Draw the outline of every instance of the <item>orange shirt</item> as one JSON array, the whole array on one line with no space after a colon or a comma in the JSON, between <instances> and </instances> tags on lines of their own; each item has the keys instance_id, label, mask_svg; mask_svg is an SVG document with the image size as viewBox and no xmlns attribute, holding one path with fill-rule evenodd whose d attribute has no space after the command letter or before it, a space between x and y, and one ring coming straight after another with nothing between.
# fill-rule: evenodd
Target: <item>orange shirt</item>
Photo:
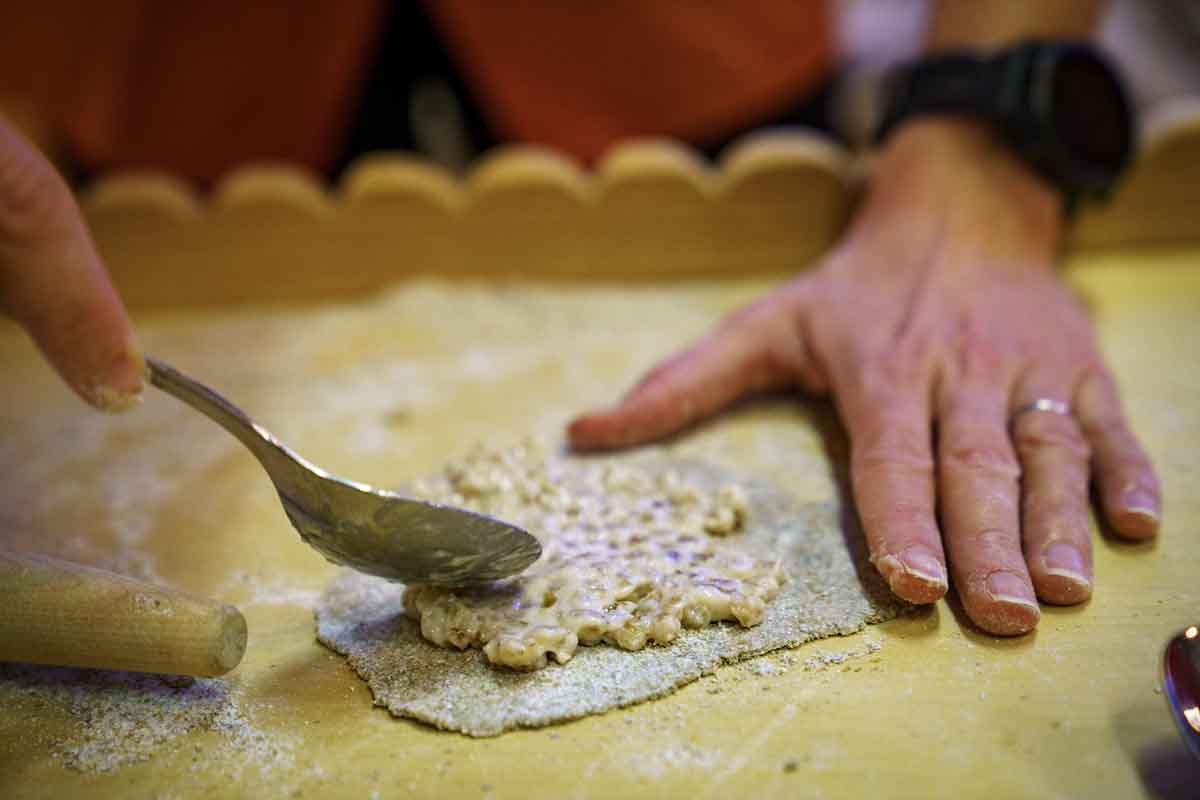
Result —
<instances>
[{"instance_id":1,"label":"orange shirt","mask_svg":"<svg viewBox=\"0 0 1200 800\"><path fill-rule=\"evenodd\" d=\"M155 167L205 184L243 161L285 159L325 172L337 162L380 40L388 9L384 0L298 0L254 2L183 0L5 0L0 3L0 108L13 101L35 107L73 157L89 170ZM828 11L823 0L428 0L425 5L489 122L502 138L546 143L588 161L618 138L641 134L663 134L704 141L796 102L826 71L832 58Z\"/></svg>"},{"instance_id":2,"label":"orange shirt","mask_svg":"<svg viewBox=\"0 0 1200 800\"><path fill-rule=\"evenodd\" d=\"M425 4L482 106L484 115L503 138L548 144L589 161L619 138L656 133L704 142L788 108L825 76L833 59L830 11L822 0L430 0Z\"/></svg>"},{"instance_id":3,"label":"orange shirt","mask_svg":"<svg viewBox=\"0 0 1200 800\"><path fill-rule=\"evenodd\" d=\"M277 159L324 170L336 162L387 14L384 0L66 0L0 0L0 109L11 103L32 105L58 140L52 143L89 171L134 168L160 169L206 184L242 162Z\"/></svg>"}]
</instances>

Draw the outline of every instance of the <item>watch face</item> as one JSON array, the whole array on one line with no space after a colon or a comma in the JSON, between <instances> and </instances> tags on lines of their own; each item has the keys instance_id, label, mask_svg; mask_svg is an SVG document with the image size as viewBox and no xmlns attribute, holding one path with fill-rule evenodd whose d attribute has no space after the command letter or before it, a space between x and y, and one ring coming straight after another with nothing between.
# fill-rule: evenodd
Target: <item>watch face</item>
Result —
<instances>
[{"instance_id":1,"label":"watch face","mask_svg":"<svg viewBox=\"0 0 1200 800\"><path fill-rule=\"evenodd\" d=\"M1132 117L1125 95L1110 69L1095 54L1082 50L1064 52L1054 69L1051 88L1051 105L1055 132L1070 154L1088 168L1119 171L1129 156L1133 142Z\"/></svg>"}]
</instances>

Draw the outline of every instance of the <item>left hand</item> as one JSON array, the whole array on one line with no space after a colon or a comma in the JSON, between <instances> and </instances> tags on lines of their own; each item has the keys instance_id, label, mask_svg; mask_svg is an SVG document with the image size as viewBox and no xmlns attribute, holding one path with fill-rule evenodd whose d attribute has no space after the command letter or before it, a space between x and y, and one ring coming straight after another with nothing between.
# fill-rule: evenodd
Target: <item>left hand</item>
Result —
<instances>
[{"instance_id":1,"label":"left hand","mask_svg":"<svg viewBox=\"0 0 1200 800\"><path fill-rule=\"evenodd\" d=\"M1141 540L1156 533L1161 507L1157 477L1121 412L1113 376L1103 362L1083 307L1053 272L1061 224L1060 197L982 126L952 118L925 118L897 128L880 157L866 197L846 236L812 273L805 274L730 316L698 343L657 366L614 407L582 415L569 428L570 443L580 450L631 445L668 435L717 412L748 393L792 386L832 395L851 439L851 484L873 562L899 596L916 603L931 603L946 593L949 571L969 617L988 633L1012 635L1032 631L1040 617L1038 601L1070 605L1089 598L1094 583L1088 512L1089 476L1096 481L1105 513L1117 534ZM1014 413L1041 397L1067 404L1070 416L1041 410Z\"/></svg>"}]
</instances>

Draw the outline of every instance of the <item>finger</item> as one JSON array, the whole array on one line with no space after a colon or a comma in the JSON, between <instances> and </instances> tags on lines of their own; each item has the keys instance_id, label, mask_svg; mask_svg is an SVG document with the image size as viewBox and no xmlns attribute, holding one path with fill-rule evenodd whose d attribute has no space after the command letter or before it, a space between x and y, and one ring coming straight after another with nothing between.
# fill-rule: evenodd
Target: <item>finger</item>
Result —
<instances>
[{"instance_id":1,"label":"finger","mask_svg":"<svg viewBox=\"0 0 1200 800\"><path fill-rule=\"evenodd\" d=\"M614 407L589 412L575 419L568 427L568 439L575 449L595 449L627 446L667 436L721 410L747 394L802 383L812 385L812 365L798 329L799 306L793 303L769 302L753 306L732 316L698 343L655 367Z\"/></svg>"},{"instance_id":2,"label":"finger","mask_svg":"<svg viewBox=\"0 0 1200 800\"><path fill-rule=\"evenodd\" d=\"M1148 457L1130 428L1123 412L1115 382L1107 372L1097 370L1088 374L1080 384L1075 396L1075 405L1084 434L1093 451L1092 467L1102 507L1109 523L1118 534L1133 539L1146 539L1154 536L1158 529L1162 506L1159 480Z\"/></svg>"},{"instance_id":3,"label":"finger","mask_svg":"<svg viewBox=\"0 0 1200 800\"><path fill-rule=\"evenodd\" d=\"M996 383L968 383L944 396L939 406L938 466L941 515L954 582L968 616L984 630L997 635L1018 635L1034 629L1041 614L1020 545L1018 483L1020 472L1006 426L1008 407L1007 392Z\"/></svg>"},{"instance_id":4,"label":"finger","mask_svg":"<svg viewBox=\"0 0 1200 800\"><path fill-rule=\"evenodd\" d=\"M0 307L21 323L66 382L89 404L113 411L127 406L139 395L144 382L144 366L128 316L102 265L69 189L53 167L9 126L0 119Z\"/></svg>"},{"instance_id":5,"label":"finger","mask_svg":"<svg viewBox=\"0 0 1200 800\"><path fill-rule=\"evenodd\" d=\"M935 514L935 489L928 400L913 389L919 381L888 381L886 371L871 370L857 386L837 389L838 404L851 439L851 484L873 563L897 596L914 603L932 603L943 596L948 587L944 553Z\"/></svg>"},{"instance_id":6,"label":"finger","mask_svg":"<svg viewBox=\"0 0 1200 800\"><path fill-rule=\"evenodd\" d=\"M1071 396L1069 388L1051 376L1044 375L1026 380L1016 394L1016 414L1010 425L1011 435L1022 469L1021 492L1021 526L1025 557L1038 597L1044 601L1057 604L1076 604L1090 597L1093 585L1092 545L1088 509L1089 448L1074 417L1047 410L1023 410L1039 398L1059 399Z\"/></svg>"}]
</instances>

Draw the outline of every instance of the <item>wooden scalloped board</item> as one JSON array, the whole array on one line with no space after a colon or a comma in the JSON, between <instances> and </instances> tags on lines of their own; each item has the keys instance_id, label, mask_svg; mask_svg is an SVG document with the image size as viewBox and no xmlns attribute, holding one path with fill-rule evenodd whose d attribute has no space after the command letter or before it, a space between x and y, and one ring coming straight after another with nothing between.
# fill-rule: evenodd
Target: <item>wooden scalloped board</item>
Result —
<instances>
[{"instance_id":1,"label":"wooden scalloped board","mask_svg":"<svg viewBox=\"0 0 1200 800\"><path fill-rule=\"evenodd\" d=\"M410 274L485 275L628 281L726 275L785 274L802 268L831 244L845 222L856 192L855 165L848 153L814 133L795 130L753 134L732 147L717 165L709 165L682 144L661 140L635 140L616 147L590 174L555 152L526 146L502 148L482 160L462 181L419 159L397 153L368 156L355 164L337 187L326 189L315 176L285 165L254 165L234 171L204 201L179 182L163 176L125 174L102 179L83 195L82 203L100 249L129 305L138 308L319 300L365 293ZM1199 241L1200 105L1188 103L1170 107L1149 121L1137 163L1107 206L1081 214L1068 238L1072 250Z\"/></svg>"}]
</instances>

